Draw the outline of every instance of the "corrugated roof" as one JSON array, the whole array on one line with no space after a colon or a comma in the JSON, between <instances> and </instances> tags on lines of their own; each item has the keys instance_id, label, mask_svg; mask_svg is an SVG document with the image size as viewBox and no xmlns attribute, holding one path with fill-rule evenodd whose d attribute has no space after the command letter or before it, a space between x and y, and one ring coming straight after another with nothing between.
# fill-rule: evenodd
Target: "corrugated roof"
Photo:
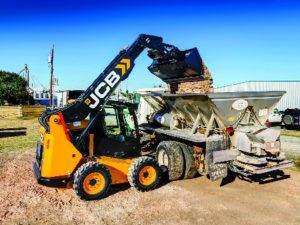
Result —
<instances>
[{"instance_id":1,"label":"corrugated roof","mask_svg":"<svg viewBox=\"0 0 300 225\"><path fill-rule=\"evenodd\" d=\"M249 81L245 81L231 84L217 87L215 88L221 88L231 86L245 83L252 82L300 82L300 80L247 80Z\"/></svg>"}]
</instances>

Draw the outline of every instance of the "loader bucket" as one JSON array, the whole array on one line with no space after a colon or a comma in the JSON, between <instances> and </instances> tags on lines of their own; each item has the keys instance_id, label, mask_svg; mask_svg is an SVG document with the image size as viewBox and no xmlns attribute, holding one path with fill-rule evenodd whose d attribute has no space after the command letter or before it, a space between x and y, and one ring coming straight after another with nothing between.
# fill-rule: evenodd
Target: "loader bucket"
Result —
<instances>
[{"instance_id":1,"label":"loader bucket","mask_svg":"<svg viewBox=\"0 0 300 225\"><path fill-rule=\"evenodd\" d=\"M154 60L152 64L148 67L149 71L164 81L167 82L177 81L183 79L204 79L204 76L202 64L202 60L196 47L188 50L182 52L184 56L180 59L174 59L166 60L162 61Z\"/></svg>"}]
</instances>

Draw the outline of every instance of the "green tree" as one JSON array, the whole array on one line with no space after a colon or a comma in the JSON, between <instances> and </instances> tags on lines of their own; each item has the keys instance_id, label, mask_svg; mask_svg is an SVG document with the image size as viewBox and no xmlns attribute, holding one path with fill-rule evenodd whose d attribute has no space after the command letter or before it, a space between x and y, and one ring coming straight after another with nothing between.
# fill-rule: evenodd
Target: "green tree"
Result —
<instances>
[{"instance_id":1,"label":"green tree","mask_svg":"<svg viewBox=\"0 0 300 225\"><path fill-rule=\"evenodd\" d=\"M0 71L0 105L3 105L6 101L10 104L25 104L28 98L28 92L26 89L26 80L20 76L18 74L4 71Z\"/></svg>"}]
</instances>

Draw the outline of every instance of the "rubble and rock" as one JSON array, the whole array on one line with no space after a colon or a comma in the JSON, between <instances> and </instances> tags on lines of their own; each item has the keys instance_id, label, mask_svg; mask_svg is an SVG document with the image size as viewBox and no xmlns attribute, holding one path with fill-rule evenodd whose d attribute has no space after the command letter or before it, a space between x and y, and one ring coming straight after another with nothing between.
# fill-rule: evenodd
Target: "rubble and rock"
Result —
<instances>
[{"instance_id":1,"label":"rubble and rock","mask_svg":"<svg viewBox=\"0 0 300 225\"><path fill-rule=\"evenodd\" d=\"M181 80L167 84L167 89L173 93L181 94L182 93L208 93L213 92L213 81L212 76L210 72L204 62L202 62L204 76L205 78L204 80L200 78L196 77L185 80Z\"/></svg>"}]
</instances>

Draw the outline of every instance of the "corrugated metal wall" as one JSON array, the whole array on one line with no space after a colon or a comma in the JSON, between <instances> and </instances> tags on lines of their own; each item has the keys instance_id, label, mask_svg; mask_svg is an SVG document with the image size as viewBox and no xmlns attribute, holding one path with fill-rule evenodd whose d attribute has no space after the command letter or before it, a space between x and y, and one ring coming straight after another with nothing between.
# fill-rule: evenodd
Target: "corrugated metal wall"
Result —
<instances>
[{"instance_id":1,"label":"corrugated metal wall","mask_svg":"<svg viewBox=\"0 0 300 225\"><path fill-rule=\"evenodd\" d=\"M217 88L214 88L215 92L225 92L248 91L286 91L286 93L279 102L277 106L278 110L284 110L288 108L300 108L300 81L248 81L246 82L240 83L226 86Z\"/></svg>"}]
</instances>

